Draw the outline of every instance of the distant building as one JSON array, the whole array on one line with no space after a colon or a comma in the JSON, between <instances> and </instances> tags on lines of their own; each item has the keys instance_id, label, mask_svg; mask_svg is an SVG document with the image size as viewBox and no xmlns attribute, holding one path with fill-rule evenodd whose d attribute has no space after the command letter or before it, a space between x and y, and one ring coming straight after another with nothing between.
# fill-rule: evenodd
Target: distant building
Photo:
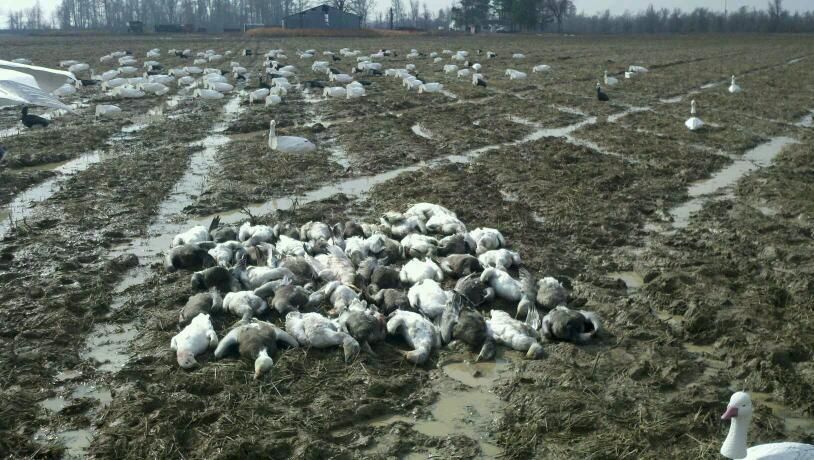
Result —
<instances>
[{"instance_id":1,"label":"distant building","mask_svg":"<svg viewBox=\"0 0 814 460\"><path fill-rule=\"evenodd\" d=\"M155 33L180 33L184 32L184 28L179 24L156 24L155 27Z\"/></svg>"},{"instance_id":2,"label":"distant building","mask_svg":"<svg viewBox=\"0 0 814 460\"><path fill-rule=\"evenodd\" d=\"M362 20L360 16L342 11L337 8L326 4L322 4L288 16L284 18L282 22L283 28L290 29L357 29L361 28Z\"/></svg>"},{"instance_id":3,"label":"distant building","mask_svg":"<svg viewBox=\"0 0 814 460\"><path fill-rule=\"evenodd\" d=\"M139 21L128 21L127 25L129 33L133 33L140 34L144 32L144 26L143 22Z\"/></svg>"}]
</instances>

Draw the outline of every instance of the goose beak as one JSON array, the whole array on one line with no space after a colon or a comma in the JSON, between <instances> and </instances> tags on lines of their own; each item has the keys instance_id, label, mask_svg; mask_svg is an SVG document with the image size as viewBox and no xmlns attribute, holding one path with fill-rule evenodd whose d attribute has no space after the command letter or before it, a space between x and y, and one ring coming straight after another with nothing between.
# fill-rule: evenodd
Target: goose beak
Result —
<instances>
[{"instance_id":1,"label":"goose beak","mask_svg":"<svg viewBox=\"0 0 814 460\"><path fill-rule=\"evenodd\" d=\"M728 406L726 410L722 416L721 417L722 420L730 420L738 415L738 411L737 407L732 406Z\"/></svg>"}]
</instances>

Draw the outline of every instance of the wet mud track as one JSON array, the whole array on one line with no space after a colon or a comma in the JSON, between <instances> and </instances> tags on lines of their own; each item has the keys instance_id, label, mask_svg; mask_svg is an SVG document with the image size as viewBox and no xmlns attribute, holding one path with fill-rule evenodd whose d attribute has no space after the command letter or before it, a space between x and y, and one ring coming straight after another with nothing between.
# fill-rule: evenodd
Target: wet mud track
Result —
<instances>
[{"instance_id":1,"label":"wet mud track","mask_svg":"<svg viewBox=\"0 0 814 460\"><path fill-rule=\"evenodd\" d=\"M165 114L168 120L116 137L126 122L113 122L101 140L87 139L70 152L35 148L2 172L21 179L2 196L22 200L25 188L48 185L0 242L0 343L7 352L0 360L0 453L13 457L87 454L102 458L188 457L353 458L715 458L726 429L717 418L732 389L751 388L757 409L750 442L814 439L810 394L814 391L811 271L814 267L811 158L814 139L804 118L814 106L814 94L798 81L814 64L805 55L810 44L803 37L749 44L700 42L703 61L679 51L698 39L659 40L644 48L619 38L629 50L579 39L542 39L538 47L509 38L459 43L351 40L341 45L360 48L497 49L499 58L482 61L491 84L487 91L438 72L429 59L415 60L419 72L444 83L453 95L409 95L393 80L376 80L363 101L317 101L294 96L272 110L227 98L213 105L185 100ZM337 352L315 350L282 352L268 381L253 382L248 364L239 360L207 361L193 373L179 370L168 344L176 329L177 312L190 294L188 273L164 274L159 259L174 234L219 214L229 223L246 219L243 207L261 222L364 219L420 201L434 202L452 208L467 224L500 228L533 272L568 279L575 300L601 315L608 333L590 347L550 342L541 361L526 361L509 351L483 366L467 350L442 350L424 367L409 366L397 351L405 345L395 340L374 347L377 354L346 366ZM268 151L265 131L272 118L286 134L309 136L320 146L316 154L294 159ZM599 105L593 97L593 75L635 64L651 66L651 74L608 90L612 104ZM90 154L102 144L99 160L74 173L24 168ZM549 63L555 70L518 83L502 78L503 69ZM732 74L739 74L749 102L733 102L722 86L701 86ZM691 134L683 127L691 98L697 98L710 130ZM249 46L330 49L335 43L305 40ZM170 45L136 39L123 45L142 50ZM48 44L31 55L46 63L56 48ZM245 43L214 43L194 48L240 48ZM214 325L220 337L231 325L220 317ZM510 59L512 49L528 54L522 65ZM311 61L290 60L308 76ZM393 68L409 62L401 56L384 61ZM139 103L132 110L143 115L153 106ZM749 61L742 58L748 44L757 50Z\"/></svg>"}]
</instances>

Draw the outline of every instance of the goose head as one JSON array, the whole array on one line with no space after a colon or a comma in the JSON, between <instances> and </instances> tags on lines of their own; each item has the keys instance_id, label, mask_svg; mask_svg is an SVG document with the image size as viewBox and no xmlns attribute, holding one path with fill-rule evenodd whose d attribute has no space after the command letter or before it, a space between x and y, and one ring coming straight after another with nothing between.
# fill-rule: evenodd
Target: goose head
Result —
<instances>
[{"instance_id":1,"label":"goose head","mask_svg":"<svg viewBox=\"0 0 814 460\"><path fill-rule=\"evenodd\" d=\"M258 379L270 372L272 368L274 363L273 359L269 356L266 348L263 348L258 354L257 358L256 358L254 367L255 367L254 379Z\"/></svg>"},{"instance_id":2,"label":"goose head","mask_svg":"<svg viewBox=\"0 0 814 460\"><path fill-rule=\"evenodd\" d=\"M271 120L270 122L268 143L270 148L274 150L277 148L277 139L275 127L276 127L276 122L275 120Z\"/></svg>"},{"instance_id":3,"label":"goose head","mask_svg":"<svg viewBox=\"0 0 814 460\"><path fill-rule=\"evenodd\" d=\"M733 74L731 77L731 85L735 85L735 77Z\"/></svg>"},{"instance_id":4,"label":"goose head","mask_svg":"<svg viewBox=\"0 0 814 460\"><path fill-rule=\"evenodd\" d=\"M187 370L192 369L198 366L198 363L195 358L194 354L190 351L186 350L181 350L177 352L177 361L180 367Z\"/></svg>"},{"instance_id":5,"label":"goose head","mask_svg":"<svg viewBox=\"0 0 814 460\"><path fill-rule=\"evenodd\" d=\"M696 101L693 99L691 102L691 113L693 116L696 115Z\"/></svg>"},{"instance_id":6,"label":"goose head","mask_svg":"<svg viewBox=\"0 0 814 460\"><path fill-rule=\"evenodd\" d=\"M746 441L748 427L753 413L751 399L746 392L740 391L732 395L725 411L721 418L730 421L730 430L719 452L725 457L734 459L747 457L747 450Z\"/></svg>"},{"instance_id":7,"label":"goose head","mask_svg":"<svg viewBox=\"0 0 814 460\"><path fill-rule=\"evenodd\" d=\"M28 108L27 106L23 106L22 109L22 116L27 116L28 114Z\"/></svg>"},{"instance_id":8,"label":"goose head","mask_svg":"<svg viewBox=\"0 0 814 460\"><path fill-rule=\"evenodd\" d=\"M343 347L345 362L348 363L352 362L359 354L360 350L360 344L352 336L348 335L343 339Z\"/></svg>"}]
</instances>

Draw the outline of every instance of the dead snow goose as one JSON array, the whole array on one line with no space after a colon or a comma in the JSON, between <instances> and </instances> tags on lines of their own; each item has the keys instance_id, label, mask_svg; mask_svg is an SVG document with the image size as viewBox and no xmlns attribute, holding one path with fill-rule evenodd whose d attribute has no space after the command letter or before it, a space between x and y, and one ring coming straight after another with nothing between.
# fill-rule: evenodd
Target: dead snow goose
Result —
<instances>
[{"instance_id":1,"label":"dead snow goose","mask_svg":"<svg viewBox=\"0 0 814 460\"><path fill-rule=\"evenodd\" d=\"M199 355L210 349L215 348L218 343L218 339L211 322L208 314L201 313L197 316L178 334L171 339L171 349L176 352L178 364L184 369L191 369L198 365L195 356Z\"/></svg>"},{"instance_id":2,"label":"dead snow goose","mask_svg":"<svg viewBox=\"0 0 814 460\"><path fill-rule=\"evenodd\" d=\"M556 307L544 316L542 323L542 332L545 337L550 340L559 340L582 344L586 343L597 334L601 327L599 319L595 313L582 310L572 310L565 306L561 305Z\"/></svg>"}]
</instances>

